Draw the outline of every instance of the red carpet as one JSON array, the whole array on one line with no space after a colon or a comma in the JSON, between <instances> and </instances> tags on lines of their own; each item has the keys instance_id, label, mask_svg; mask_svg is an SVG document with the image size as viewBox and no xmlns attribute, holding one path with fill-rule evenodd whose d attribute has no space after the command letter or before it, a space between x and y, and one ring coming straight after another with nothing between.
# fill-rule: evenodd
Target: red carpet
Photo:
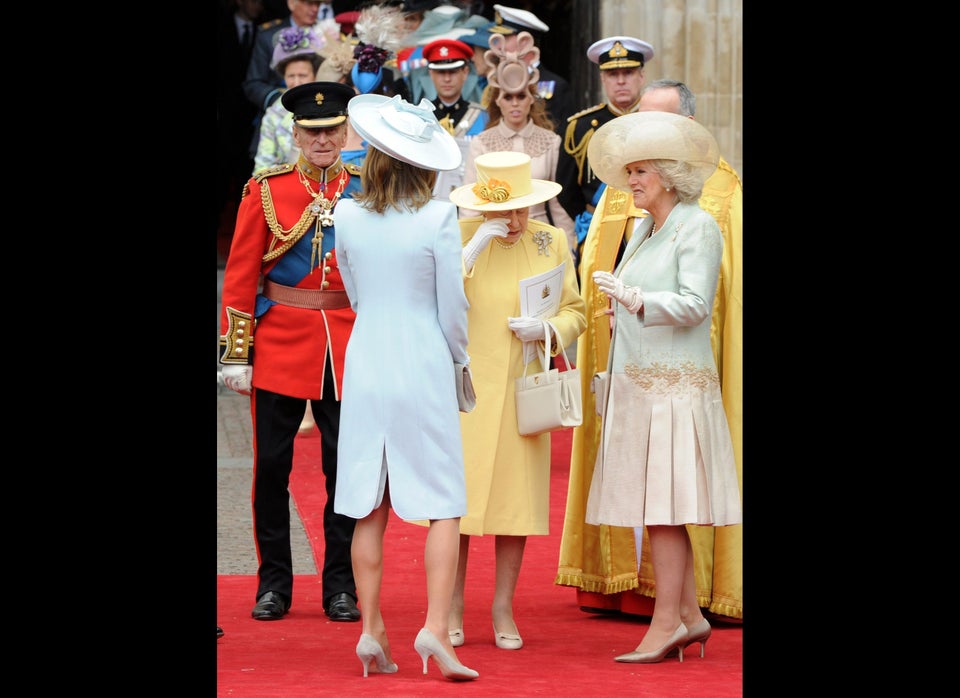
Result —
<instances>
[{"instance_id":1,"label":"red carpet","mask_svg":"<svg viewBox=\"0 0 960 698\"><path fill-rule=\"evenodd\" d=\"M217 641L217 695L245 698L297 698L301 696L566 695L590 696L620 694L659 697L739 697L743 695L742 625L711 621L714 629L702 660L697 645L690 645L682 664L675 658L651 666L614 663L613 656L633 650L643 636L649 619L633 615L596 615L579 611L576 589L554 585L567 486L571 429L553 433L553 465L551 483L551 534L528 539L514 607L524 647L516 652L495 648L489 609L492 598L494 573L493 536L472 538L464 624L466 644L457 650L460 661L481 673L474 682L447 682L431 659L426 677L412 643L422 624L426 601L422 557L426 528L405 523L393 516L388 526L382 605L398 674L362 676L362 667L354 652L362 624L330 622L323 613L319 575L296 575L291 612L281 621L263 622L249 618L257 585L255 576L218 576L217 618L226 635ZM322 510L325 500L318 434L298 438L291 489L313 549L318 569L322 567Z\"/></svg>"}]
</instances>

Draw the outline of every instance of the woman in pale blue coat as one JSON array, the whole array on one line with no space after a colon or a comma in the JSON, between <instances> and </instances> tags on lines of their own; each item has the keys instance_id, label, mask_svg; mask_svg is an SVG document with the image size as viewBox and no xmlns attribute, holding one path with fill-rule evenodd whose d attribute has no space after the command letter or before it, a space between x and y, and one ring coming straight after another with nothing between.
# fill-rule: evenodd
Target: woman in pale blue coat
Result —
<instances>
[{"instance_id":1,"label":"woman in pale blue coat","mask_svg":"<svg viewBox=\"0 0 960 698\"><path fill-rule=\"evenodd\" d=\"M467 512L465 476L454 363L470 364L467 349L467 303L462 280L462 245L455 205L430 198L438 171L459 167L462 158L454 138L440 126L428 101L417 108L398 98L362 94L349 102L348 111L354 129L371 145L361 170L362 193L337 204L336 261L356 319L346 351L338 448L338 471L334 511L357 519L351 551L363 628L356 650L366 677L372 661L380 673L397 672L380 609L383 567L383 539L391 507L402 520L430 520L424 555L427 589L426 622L413 643L427 673L428 657L433 656L445 678L460 680L476 679L478 673L460 663L448 637L447 624L457 567L460 517Z\"/></svg>"}]
</instances>

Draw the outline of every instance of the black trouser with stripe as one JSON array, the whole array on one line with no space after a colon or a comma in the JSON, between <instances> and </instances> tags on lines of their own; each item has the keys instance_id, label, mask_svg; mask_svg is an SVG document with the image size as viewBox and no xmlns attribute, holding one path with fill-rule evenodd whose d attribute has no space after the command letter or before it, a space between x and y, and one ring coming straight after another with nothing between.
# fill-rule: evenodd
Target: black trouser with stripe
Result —
<instances>
[{"instance_id":1,"label":"black trouser with stripe","mask_svg":"<svg viewBox=\"0 0 960 698\"><path fill-rule=\"evenodd\" d=\"M257 389L253 399L254 411L255 452L253 505L255 537L259 562L257 599L270 590L278 593L292 603L293 572L291 547L289 479L293 463L294 441L305 410L306 400ZM345 591L356 600L356 588L352 569L351 546L356 519L333 512L337 466L337 446L340 418L340 402L334 399L333 376L328 362L323 399L311 401L313 414L321 435L321 455L327 500L324 509L324 560L322 572L322 598L325 611L332 596Z\"/></svg>"}]
</instances>

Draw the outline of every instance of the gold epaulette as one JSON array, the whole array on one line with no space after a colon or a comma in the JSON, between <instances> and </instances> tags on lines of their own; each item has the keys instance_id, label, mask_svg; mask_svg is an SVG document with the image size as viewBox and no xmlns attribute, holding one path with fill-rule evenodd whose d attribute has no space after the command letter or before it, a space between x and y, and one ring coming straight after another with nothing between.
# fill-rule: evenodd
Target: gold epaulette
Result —
<instances>
[{"instance_id":1,"label":"gold epaulette","mask_svg":"<svg viewBox=\"0 0 960 698\"><path fill-rule=\"evenodd\" d=\"M575 142L577 121L581 117L607 107L604 102L576 113L568 118L568 123L565 133L563 146L565 151L574 158L578 168L578 184L583 185L583 170L587 155L587 147L597 125L595 120L585 132L579 142Z\"/></svg>"},{"instance_id":2,"label":"gold epaulette","mask_svg":"<svg viewBox=\"0 0 960 698\"><path fill-rule=\"evenodd\" d=\"M350 175L359 176L361 172L361 167L353 163L348 163L344 165L344 166L347 171Z\"/></svg>"},{"instance_id":3,"label":"gold epaulette","mask_svg":"<svg viewBox=\"0 0 960 698\"><path fill-rule=\"evenodd\" d=\"M291 172L296 167L296 163L284 163L261 170L252 177L259 183L264 179L268 177Z\"/></svg>"},{"instance_id":4,"label":"gold epaulette","mask_svg":"<svg viewBox=\"0 0 960 698\"><path fill-rule=\"evenodd\" d=\"M284 20L278 17L277 19L267 21L261 24L259 28L261 30L266 30L278 25Z\"/></svg>"},{"instance_id":5,"label":"gold epaulette","mask_svg":"<svg viewBox=\"0 0 960 698\"><path fill-rule=\"evenodd\" d=\"M580 117L598 110L602 109L606 107L606 103L601 103L582 110L572 115L567 119L568 123L574 121Z\"/></svg>"},{"instance_id":6,"label":"gold epaulette","mask_svg":"<svg viewBox=\"0 0 960 698\"><path fill-rule=\"evenodd\" d=\"M225 310L229 323L227 334L219 337L219 343L223 350L221 357L221 363L247 365L250 360L249 352L253 344L253 336L254 322L251 314L245 313L228 306Z\"/></svg>"}]
</instances>

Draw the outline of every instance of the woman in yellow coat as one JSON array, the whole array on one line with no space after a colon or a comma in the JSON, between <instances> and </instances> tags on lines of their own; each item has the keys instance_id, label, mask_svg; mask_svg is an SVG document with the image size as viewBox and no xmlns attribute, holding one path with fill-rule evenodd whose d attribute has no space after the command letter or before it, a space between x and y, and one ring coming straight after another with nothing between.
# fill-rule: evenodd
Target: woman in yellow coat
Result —
<instances>
[{"instance_id":1,"label":"woman in yellow coat","mask_svg":"<svg viewBox=\"0 0 960 698\"><path fill-rule=\"evenodd\" d=\"M464 644L463 615L466 572L470 535L495 535L496 576L492 612L495 645L502 649L520 649L523 643L513 615L513 600L527 535L549 535L551 438L549 432L533 437L518 434L514 382L524 372L524 346L544 348L544 320L521 316L519 281L564 266L558 311L546 319L556 330L546 351L553 357L576 339L586 327L585 306L579 292L574 265L564 230L529 218L529 207L555 197L561 185L531 178L531 156L518 152L489 152L475 158L476 184L459 187L450 194L450 200L459 206L481 212L481 216L460 219L464 253L464 286L468 301L468 346L477 401L475 410L460 414L466 472L468 511L460 520L460 557L449 626L452 645ZM535 357L531 371L541 363Z\"/></svg>"}]
</instances>

